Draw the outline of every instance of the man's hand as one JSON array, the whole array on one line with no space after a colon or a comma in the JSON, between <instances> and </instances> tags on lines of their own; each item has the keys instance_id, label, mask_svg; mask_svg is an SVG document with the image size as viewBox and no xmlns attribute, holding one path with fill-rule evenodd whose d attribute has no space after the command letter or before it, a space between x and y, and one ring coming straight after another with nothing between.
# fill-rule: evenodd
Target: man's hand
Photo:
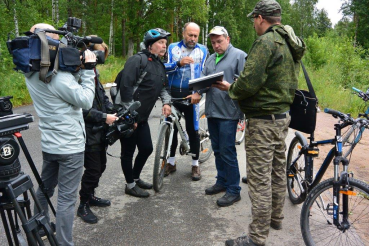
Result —
<instances>
[{"instance_id":1,"label":"man's hand","mask_svg":"<svg viewBox=\"0 0 369 246\"><path fill-rule=\"evenodd\" d=\"M171 107L169 105L165 104L162 109L162 114L166 116L167 118L171 113Z\"/></svg>"},{"instance_id":2,"label":"man's hand","mask_svg":"<svg viewBox=\"0 0 369 246\"><path fill-rule=\"evenodd\" d=\"M87 49L87 50L84 51L85 59L85 63L94 63L96 62L96 58L95 54L91 51Z\"/></svg>"},{"instance_id":3,"label":"man's hand","mask_svg":"<svg viewBox=\"0 0 369 246\"><path fill-rule=\"evenodd\" d=\"M186 97L186 99L191 98L191 104L196 104L200 102L201 98L201 95L200 97L199 92L198 94L197 92L193 94Z\"/></svg>"},{"instance_id":4,"label":"man's hand","mask_svg":"<svg viewBox=\"0 0 369 246\"><path fill-rule=\"evenodd\" d=\"M194 63L194 62L193 58L189 57L185 57L181 59L180 62L180 66L188 65L189 64Z\"/></svg>"},{"instance_id":5,"label":"man's hand","mask_svg":"<svg viewBox=\"0 0 369 246\"><path fill-rule=\"evenodd\" d=\"M224 91L228 91L230 87L231 84L226 81L217 81L216 84L213 84L212 87L215 87L219 89L220 90Z\"/></svg>"},{"instance_id":6,"label":"man's hand","mask_svg":"<svg viewBox=\"0 0 369 246\"><path fill-rule=\"evenodd\" d=\"M136 130L137 128L137 123L134 123L133 128L133 130Z\"/></svg>"},{"instance_id":7,"label":"man's hand","mask_svg":"<svg viewBox=\"0 0 369 246\"><path fill-rule=\"evenodd\" d=\"M116 117L116 113L114 114L107 114L106 121L105 120L106 124L110 125L114 123L114 122L120 118Z\"/></svg>"}]
</instances>

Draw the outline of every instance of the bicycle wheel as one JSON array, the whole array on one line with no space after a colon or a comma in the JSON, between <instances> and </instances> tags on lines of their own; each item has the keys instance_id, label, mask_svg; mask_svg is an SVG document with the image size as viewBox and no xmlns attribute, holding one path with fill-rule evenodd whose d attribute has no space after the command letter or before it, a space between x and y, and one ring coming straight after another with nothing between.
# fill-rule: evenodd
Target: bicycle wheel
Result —
<instances>
[{"instance_id":1,"label":"bicycle wheel","mask_svg":"<svg viewBox=\"0 0 369 246\"><path fill-rule=\"evenodd\" d=\"M239 145L241 144L244 139L245 135L245 131L246 121L245 119L240 119L237 125L236 138L236 144Z\"/></svg>"},{"instance_id":2,"label":"bicycle wheel","mask_svg":"<svg viewBox=\"0 0 369 246\"><path fill-rule=\"evenodd\" d=\"M200 141L200 142L199 162L202 163L209 159L212 153L212 149L209 131L208 130L208 126L207 119L205 115L205 111L203 109L200 113L199 126L198 135L199 133Z\"/></svg>"},{"instance_id":3,"label":"bicycle wheel","mask_svg":"<svg viewBox=\"0 0 369 246\"><path fill-rule=\"evenodd\" d=\"M306 189L305 182L304 184L305 176L305 169L306 161L304 153L301 155L294 165L290 167L291 163L299 156L299 152L303 144L297 137L294 137L289 147L287 158L287 187L289 198L293 204L300 204L305 200L306 196L306 192L303 192L303 189ZM295 176L289 176L291 168Z\"/></svg>"},{"instance_id":4,"label":"bicycle wheel","mask_svg":"<svg viewBox=\"0 0 369 246\"><path fill-rule=\"evenodd\" d=\"M333 178L324 181L316 186L309 194L302 208L300 222L302 235L306 245L369 245L369 232L368 228L369 222L369 185L361 181L349 177L349 184L348 191L340 191L338 202L340 204L338 213L339 219L339 224L343 223L343 200L347 198L348 203L347 221L345 225L345 230L339 228L333 224Z\"/></svg>"},{"instance_id":5,"label":"bicycle wheel","mask_svg":"<svg viewBox=\"0 0 369 246\"><path fill-rule=\"evenodd\" d=\"M160 191L163 185L163 182L164 174L167 163L166 155L168 147L168 143L170 131L169 126L165 124L161 126L157 143L156 148L154 163L153 178L153 186L155 191L158 192Z\"/></svg>"}]
</instances>

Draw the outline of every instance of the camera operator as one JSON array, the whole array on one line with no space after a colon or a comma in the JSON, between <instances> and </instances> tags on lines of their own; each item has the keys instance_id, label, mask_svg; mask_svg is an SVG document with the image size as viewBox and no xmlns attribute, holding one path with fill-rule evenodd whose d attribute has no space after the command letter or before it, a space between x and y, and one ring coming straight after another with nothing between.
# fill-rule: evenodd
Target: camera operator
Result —
<instances>
[{"instance_id":1,"label":"camera operator","mask_svg":"<svg viewBox=\"0 0 369 246\"><path fill-rule=\"evenodd\" d=\"M95 190L98 186L99 180L106 167L107 160L106 155L106 150L105 135L108 125L113 123L119 118L113 112L113 105L109 100L105 93L105 89L100 82L98 70L95 67L95 96L92 108L88 110L83 109L83 115L85 122L86 136L85 157L84 164L85 170L82 177L80 193L80 204L77 211L77 215L86 223L97 223L98 219L90 209L90 206L94 206L103 207L110 206L110 201L95 196ZM107 45L103 42L102 44L90 44L89 49L98 53L95 53L98 59L97 64L103 64L109 53ZM97 127L101 129L97 131L93 129Z\"/></svg>"},{"instance_id":2,"label":"camera operator","mask_svg":"<svg viewBox=\"0 0 369 246\"><path fill-rule=\"evenodd\" d=\"M159 96L161 97L163 104L162 113L167 116L171 114L170 101L170 96L167 90L167 79L164 65L161 59L166 53L167 38L171 34L160 28L155 28L146 32L144 36L144 42L146 49L136 54L128 59L123 69L118 75L116 79L117 86L119 87L123 105L126 107L135 101L139 101L142 105L138 109L138 119L134 133L128 138L121 138L121 164L127 184L125 190L126 194L137 197L149 197L149 193L143 189L152 189L152 184L147 183L140 179L140 174L149 156L151 155L153 148L148 120L150 114ZM133 168L132 167L132 160L137 145L138 151Z\"/></svg>"},{"instance_id":3,"label":"camera operator","mask_svg":"<svg viewBox=\"0 0 369 246\"><path fill-rule=\"evenodd\" d=\"M94 80L95 75L94 70L81 69L75 73L60 71L55 75L49 83L42 82L39 78L39 72L32 72L25 74L26 78L26 83L36 111L39 117L39 128L41 132L41 140L43 159L43 163L41 177L45 190L49 197L53 196L56 187L58 184L58 197L56 217L56 235L59 245L74 245L72 238L73 221L78 187L82 176L84 160L85 138L84 122L81 108L86 109L90 109L93 102L95 89ZM37 196L39 200L49 222L50 221L48 205L46 198L42 191L38 187ZM96 55L87 49L85 52L85 62L96 62ZM32 32L36 29L50 29L55 30L55 28L47 24L40 23L32 27L30 31ZM48 36L54 39L58 38L56 34L47 33Z\"/></svg>"}]
</instances>

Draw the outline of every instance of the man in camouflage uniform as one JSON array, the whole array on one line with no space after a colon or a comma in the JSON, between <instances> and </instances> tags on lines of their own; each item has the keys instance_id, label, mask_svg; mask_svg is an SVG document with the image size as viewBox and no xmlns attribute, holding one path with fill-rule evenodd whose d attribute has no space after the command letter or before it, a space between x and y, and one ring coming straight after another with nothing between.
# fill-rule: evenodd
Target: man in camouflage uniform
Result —
<instances>
[{"instance_id":1,"label":"man in camouflage uniform","mask_svg":"<svg viewBox=\"0 0 369 246\"><path fill-rule=\"evenodd\" d=\"M216 87L223 90L229 90L229 95L232 99L236 99L248 119L245 140L249 194L252 205L252 221L249 227L249 232L247 236L240 237L234 240L227 240L225 245L264 245L269 233L270 227L277 230L282 229L283 209L286 183L285 176L286 165L285 154L286 146L285 141L290 121L289 109L294 97L294 93L298 85L299 60L302 56L304 49L297 45L303 45L302 41L295 36L291 27L281 25L281 7L275 0L262 0L257 3L253 11L248 15L254 23L254 27L259 37L255 41L251 49L243 71L237 81L230 85L227 81L219 82ZM294 40L296 45L291 46L291 51L284 36L288 39Z\"/></svg>"}]
</instances>

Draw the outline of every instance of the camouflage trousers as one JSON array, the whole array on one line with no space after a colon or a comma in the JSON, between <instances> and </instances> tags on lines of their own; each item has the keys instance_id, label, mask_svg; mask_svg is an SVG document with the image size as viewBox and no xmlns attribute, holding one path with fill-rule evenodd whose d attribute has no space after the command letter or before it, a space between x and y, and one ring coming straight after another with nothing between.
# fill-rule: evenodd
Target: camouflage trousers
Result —
<instances>
[{"instance_id":1,"label":"camouflage trousers","mask_svg":"<svg viewBox=\"0 0 369 246\"><path fill-rule=\"evenodd\" d=\"M287 135L290 121L290 117L287 113L287 118L276 120L249 119L247 123L247 129L245 133L246 167L248 181L249 195L251 202L252 221L249 227L249 237L257 244L264 245L268 236L271 222L281 224L284 217L283 212L283 208L285 200L286 186L286 161L285 152L286 148L285 139Z\"/></svg>"}]
</instances>

